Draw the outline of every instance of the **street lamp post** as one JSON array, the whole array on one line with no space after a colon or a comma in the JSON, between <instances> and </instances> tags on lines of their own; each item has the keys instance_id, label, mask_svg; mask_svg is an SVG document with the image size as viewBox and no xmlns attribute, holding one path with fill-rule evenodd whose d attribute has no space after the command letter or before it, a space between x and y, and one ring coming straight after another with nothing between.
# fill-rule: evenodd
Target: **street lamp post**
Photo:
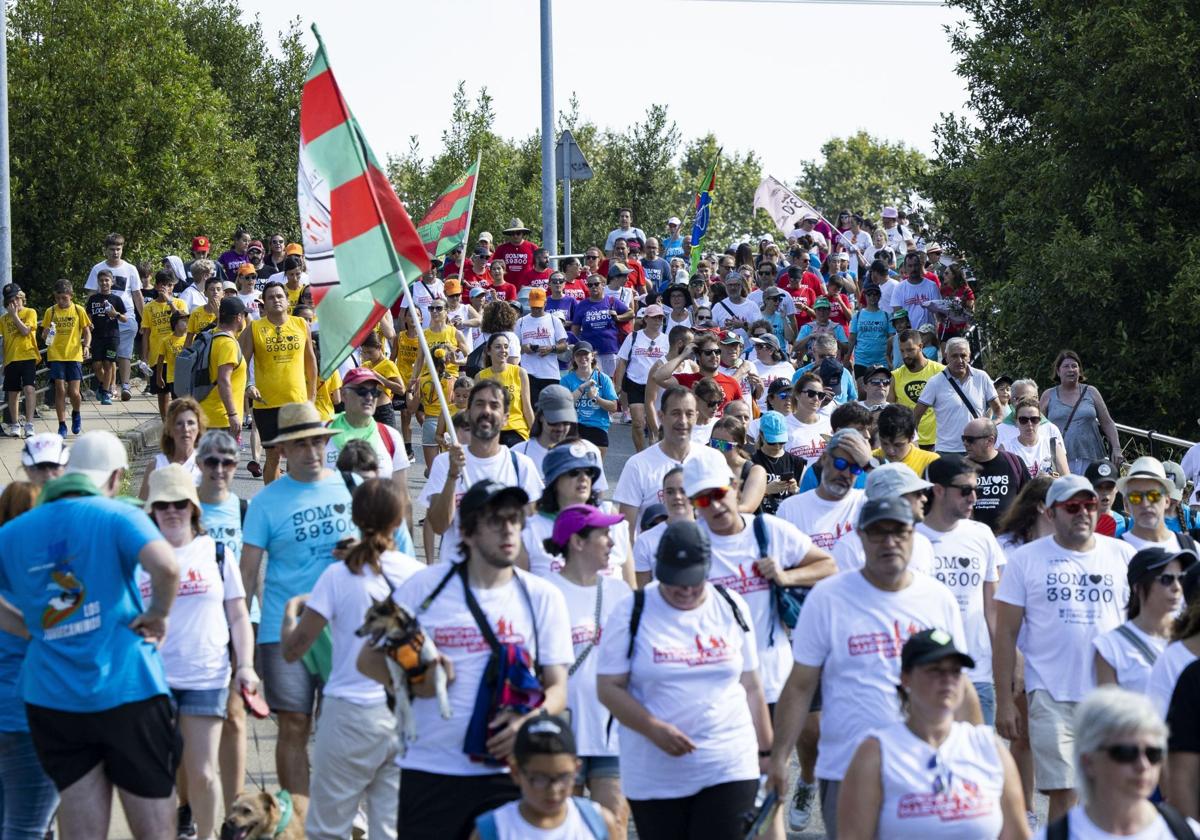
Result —
<instances>
[{"instance_id":1,"label":"street lamp post","mask_svg":"<svg viewBox=\"0 0 1200 840\"><path fill-rule=\"evenodd\" d=\"M555 141L553 87L553 64L551 0L540 0L541 93L542 217L542 246L552 253L557 253L557 198L555 180L555 161L554 157Z\"/></svg>"}]
</instances>

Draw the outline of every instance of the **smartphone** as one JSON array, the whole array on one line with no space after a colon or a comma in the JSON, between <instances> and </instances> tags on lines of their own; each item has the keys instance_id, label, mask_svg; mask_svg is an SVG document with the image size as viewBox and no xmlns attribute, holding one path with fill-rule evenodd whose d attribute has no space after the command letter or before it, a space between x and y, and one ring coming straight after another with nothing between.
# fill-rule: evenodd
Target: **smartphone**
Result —
<instances>
[{"instance_id":1,"label":"smartphone","mask_svg":"<svg viewBox=\"0 0 1200 840\"><path fill-rule=\"evenodd\" d=\"M241 690L242 697L247 709L253 717L260 719L264 719L268 718L270 714L270 710L261 693L249 691L244 685Z\"/></svg>"}]
</instances>

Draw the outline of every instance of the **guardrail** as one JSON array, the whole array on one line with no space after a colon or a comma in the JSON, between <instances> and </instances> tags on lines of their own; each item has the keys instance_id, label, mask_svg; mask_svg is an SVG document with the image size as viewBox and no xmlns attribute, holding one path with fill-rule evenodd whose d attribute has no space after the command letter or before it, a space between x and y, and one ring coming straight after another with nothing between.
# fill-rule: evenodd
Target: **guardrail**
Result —
<instances>
[{"instance_id":1,"label":"guardrail","mask_svg":"<svg viewBox=\"0 0 1200 840\"><path fill-rule=\"evenodd\" d=\"M1118 423L1114 423L1122 442L1122 454L1129 460L1140 455L1149 455L1162 460L1181 461L1183 456L1196 442L1163 434L1153 430L1146 430ZM1145 442L1141 446L1138 442Z\"/></svg>"},{"instance_id":2,"label":"guardrail","mask_svg":"<svg viewBox=\"0 0 1200 840\"><path fill-rule=\"evenodd\" d=\"M49 366L38 367L35 373L35 382L44 383L35 388L35 411L40 417L40 406L54 407L54 395L48 379ZM82 397L87 400L90 392L87 383L95 378L90 363L84 363L84 372L80 385ZM6 400L0 412L0 418L6 424L12 422L8 415L8 410ZM48 348L43 346L39 348L39 363L44 359ZM3 340L0 338L0 359L3 359ZM18 402L18 411L20 411L20 402ZM24 400L23 394L20 399Z\"/></svg>"}]
</instances>

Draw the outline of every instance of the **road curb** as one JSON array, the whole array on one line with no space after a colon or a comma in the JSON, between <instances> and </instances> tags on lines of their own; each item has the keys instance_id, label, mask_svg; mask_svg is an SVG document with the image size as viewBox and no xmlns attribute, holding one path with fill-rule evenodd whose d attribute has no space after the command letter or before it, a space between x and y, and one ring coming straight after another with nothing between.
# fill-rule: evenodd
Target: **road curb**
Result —
<instances>
[{"instance_id":1,"label":"road curb","mask_svg":"<svg viewBox=\"0 0 1200 840\"><path fill-rule=\"evenodd\" d=\"M154 417L133 428L117 433L118 437L126 448L130 464L134 463L147 449L154 448L157 444L162 432L163 424L161 418Z\"/></svg>"}]
</instances>

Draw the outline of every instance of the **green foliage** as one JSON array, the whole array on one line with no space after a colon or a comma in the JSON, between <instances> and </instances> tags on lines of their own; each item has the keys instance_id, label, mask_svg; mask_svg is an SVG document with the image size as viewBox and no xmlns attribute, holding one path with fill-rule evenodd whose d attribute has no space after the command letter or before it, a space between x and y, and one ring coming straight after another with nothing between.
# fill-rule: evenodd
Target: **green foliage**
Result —
<instances>
[{"instance_id":1,"label":"green foliage","mask_svg":"<svg viewBox=\"0 0 1200 840\"><path fill-rule=\"evenodd\" d=\"M945 234L968 254L983 283L977 312L984 313L999 353L992 366L1049 382L1049 367L1058 348L1071 347L1081 353L1089 374L1119 421L1193 438L1200 397L1192 382L1200 362L1200 308L1200 208L1195 201L1200 162L1193 103L1200 99L1200 24L1192 4L1178 0L1103 0L1081 5L1037 0L959 0L953 4L970 16L951 36L976 120L947 116L939 128L938 155L921 191L936 203L945 220Z\"/></svg>"},{"instance_id":2,"label":"green foliage","mask_svg":"<svg viewBox=\"0 0 1200 840\"><path fill-rule=\"evenodd\" d=\"M185 6L165 0L123 3L112 0L23 0L11 7L8 31L14 278L31 288L33 300L44 303L53 280L63 276L82 282L88 269L102 257L102 237L115 230L126 234L128 260L150 259L156 264L163 253L185 253L192 234L205 231L219 244L241 223L295 229L295 126L271 123L298 111L299 88L293 66L307 63L294 39L281 62L268 55L257 24L241 24L234 6L222 0L193 0ZM271 158L260 167L259 155ZM274 134L275 145L262 141Z\"/></svg>"},{"instance_id":3,"label":"green foliage","mask_svg":"<svg viewBox=\"0 0 1200 840\"><path fill-rule=\"evenodd\" d=\"M874 138L863 130L847 138L832 138L821 147L822 161L805 161L802 165L802 174L796 185L797 193L831 217L843 207L858 212L875 219L884 205L909 207L917 203L918 188L928 169L928 161L923 154L900 143L890 143Z\"/></svg>"}]
</instances>

